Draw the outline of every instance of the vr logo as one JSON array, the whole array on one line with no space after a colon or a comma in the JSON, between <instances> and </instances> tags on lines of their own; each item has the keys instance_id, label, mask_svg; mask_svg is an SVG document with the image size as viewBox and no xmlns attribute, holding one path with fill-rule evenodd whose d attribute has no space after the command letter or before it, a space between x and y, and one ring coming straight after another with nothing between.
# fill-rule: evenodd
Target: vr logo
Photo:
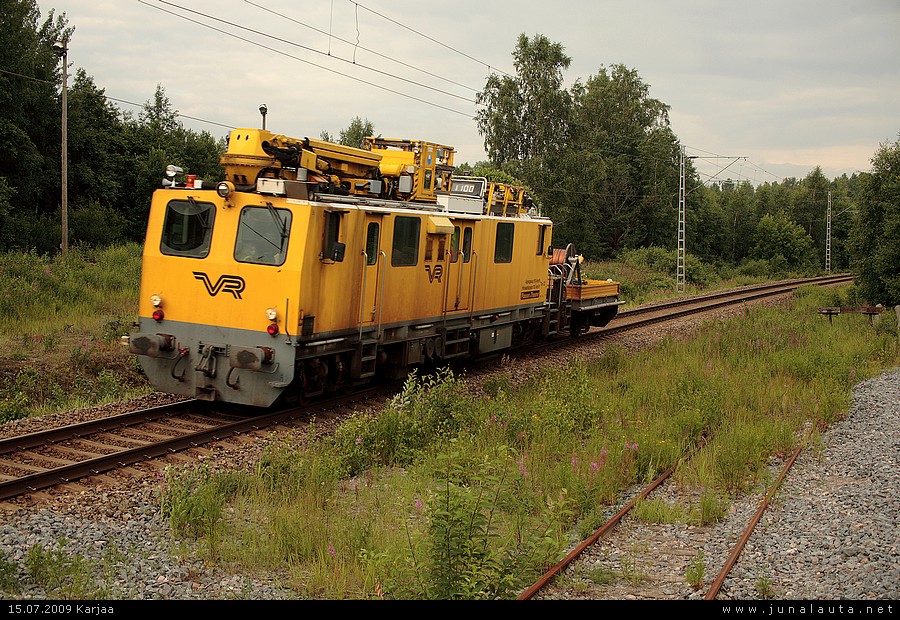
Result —
<instances>
[{"instance_id":1,"label":"vr logo","mask_svg":"<svg viewBox=\"0 0 900 620\"><path fill-rule=\"evenodd\" d=\"M429 282L432 283L436 280L440 283L443 271L443 266L439 264L433 266L425 264L425 268L426 272L429 278Z\"/></svg>"},{"instance_id":2,"label":"vr logo","mask_svg":"<svg viewBox=\"0 0 900 620\"><path fill-rule=\"evenodd\" d=\"M245 280L239 276L224 274L220 276L214 286L205 272L193 272L194 277L203 282L209 295L214 297L220 292L224 291L230 293L237 299L241 299L240 293L245 289Z\"/></svg>"}]
</instances>

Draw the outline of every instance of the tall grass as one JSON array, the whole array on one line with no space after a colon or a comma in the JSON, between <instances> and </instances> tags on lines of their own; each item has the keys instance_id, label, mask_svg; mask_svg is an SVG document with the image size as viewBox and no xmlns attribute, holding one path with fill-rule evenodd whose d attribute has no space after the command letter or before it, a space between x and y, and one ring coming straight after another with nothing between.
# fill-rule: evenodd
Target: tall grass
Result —
<instances>
[{"instance_id":1,"label":"tall grass","mask_svg":"<svg viewBox=\"0 0 900 620\"><path fill-rule=\"evenodd\" d=\"M582 266L583 273L589 278L604 280L609 278L620 282L621 295L626 308L669 298L676 294L676 278L677 252L659 247L646 247L621 251L616 261L586 261ZM692 254L686 254L685 259L685 290L678 295L690 295L712 290L738 287L773 280L809 276L809 274L791 272L782 261L749 260L736 267L722 264L714 265L708 264Z\"/></svg>"},{"instance_id":2,"label":"tall grass","mask_svg":"<svg viewBox=\"0 0 900 620\"><path fill-rule=\"evenodd\" d=\"M252 472L169 474L162 492L163 507L174 528L189 540L196 540L210 559L283 573L300 597L336 599L375 598L464 599L510 598L562 557L565 548L603 522L624 491L675 465L675 482L696 491L697 504L667 507L646 505L640 511L647 518L709 523L723 517L729 500L765 482L768 460L788 454L795 445L814 445L822 428L845 415L852 385L900 362L895 319L886 313L877 326L858 315L843 315L831 324L815 312L818 306L843 304L853 287L839 290L802 289L790 308L750 309L745 316L708 323L689 338L667 340L652 351L628 355L614 347L598 359L580 360L536 374L516 390L502 377L488 385L490 397L474 398L460 387L461 378L446 371L430 377L411 377L402 393L382 411L359 414L341 425L332 437L269 445Z\"/></svg>"},{"instance_id":3,"label":"tall grass","mask_svg":"<svg viewBox=\"0 0 900 620\"><path fill-rule=\"evenodd\" d=\"M141 248L137 243L94 250L74 246L66 254L51 257L34 253L9 252L0 254L0 405L0 421L65 410L129 397L149 391L133 357L119 345L119 337L128 333L130 324L137 318L137 303L140 275Z\"/></svg>"},{"instance_id":4,"label":"tall grass","mask_svg":"<svg viewBox=\"0 0 900 620\"><path fill-rule=\"evenodd\" d=\"M8 252L0 254L0 329L5 341L10 335L26 331L33 334L58 334L66 327L94 332L97 327L117 322L126 324L136 318L140 268L141 247L134 243L94 250L74 247L66 253L50 257L34 253Z\"/></svg>"}]
</instances>

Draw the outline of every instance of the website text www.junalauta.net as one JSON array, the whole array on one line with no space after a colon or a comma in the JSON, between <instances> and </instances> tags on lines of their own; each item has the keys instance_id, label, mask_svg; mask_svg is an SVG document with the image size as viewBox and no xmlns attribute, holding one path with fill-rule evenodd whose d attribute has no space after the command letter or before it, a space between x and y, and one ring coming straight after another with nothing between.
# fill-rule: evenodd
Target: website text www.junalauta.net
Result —
<instances>
[{"instance_id":1,"label":"website text www.junalauta.net","mask_svg":"<svg viewBox=\"0 0 900 620\"><path fill-rule=\"evenodd\" d=\"M757 604L753 603L725 604L721 605L721 614L726 615L765 615L769 616L788 615L844 615L867 616L893 615L897 604L878 604L859 602L854 603L808 602L801 603L765 603Z\"/></svg>"}]
</instances>

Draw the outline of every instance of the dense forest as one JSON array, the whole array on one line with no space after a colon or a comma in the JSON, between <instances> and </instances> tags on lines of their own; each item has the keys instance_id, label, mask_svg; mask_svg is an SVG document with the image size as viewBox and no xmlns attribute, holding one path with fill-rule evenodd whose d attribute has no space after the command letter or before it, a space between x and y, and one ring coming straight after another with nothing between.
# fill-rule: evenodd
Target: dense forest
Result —
<instances>
[{"instance_id":1,"label":"dense forest","mask_svg":"<svg viewBox=\"0 0 900 620\"><path fill-rule=\"evenodd\" d=\"M571 242L590 260L614 259L621 251L650 247L675 250L682 148L668 121L669 105L648 96L650 88L633 69L621 65L601 66L595 74L564 89L562 72L572 63L562 45L539 35L530 38L522 34L512 52L515 76L491 75L478 95L479 112L474 116L490 161L458 165L459 172L524 183L556 228L556 243ZM874 303L900 304L900 135L894 144L882 144L872 156L872 171L828 180L817 166L804 179L789 178L757 186L737 181L703 182L689 158L685 159L686 248L692 259L708 265L738 266L771 274L824 271L828 244L827 207L831 197L830 264L832 271L854 270L864 295ZM67 94L67 210L69 243L96 246L142 240L151 196L167 164L175 164L205 179L220 179L224 139L185 128L161 84L136 114L120 110L82 67L69 73ZM6 36L0 51L0 251L59 252L61 243L62 63L53 45L70 37L76 27L52 10L42 19L35 0L0 0L0 23ZM356 117L336 140L353 146L378 129L372 121Z\"/></svg>"}]
</instances>

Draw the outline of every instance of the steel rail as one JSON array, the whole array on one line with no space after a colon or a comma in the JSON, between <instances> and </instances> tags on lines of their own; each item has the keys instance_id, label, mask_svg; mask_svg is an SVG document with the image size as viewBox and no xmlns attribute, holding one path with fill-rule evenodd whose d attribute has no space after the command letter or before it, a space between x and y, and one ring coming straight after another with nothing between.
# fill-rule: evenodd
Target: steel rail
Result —
<instances>
[{"instance_id":1,"label":"steel rail","mask_svg":"<svg viewBox=\"0 0 900 620\"><path fill-rule=\"evenodd\" d=\"M290 406L225 423L212 428L183 434L176 437L122 450L0 482L0 501L39 490L170 454L285 422L307 418L319 411L340 406L346 403L374 397L397 387L394 383L316 403L297 406ZM5 453L9 454L32 447L39 447L69 439L85 438L91 434L109 432L123 427L176 415L177 409L200 401L187 401L100 419L95 421L66 426L3 440Z\"/></svg>"},{"instance_id":2,"label":"steel rail","mask_svg":"<svg viewBox=\"0 0 900 620\"><path fill-rule=\"evenodd\" d=\"M644 498L674 472L676 466L672 466L639 494L628 503L602 526L570 552L567 556L548 571L536 582L517 597L517 600L527 600L531 598L573 561L579 557L586 549L596 543L599 539L607 534L634 506L639 500Z\"/></svg>"},{"instance_id":3,"label":"steel rail","mask_svg":"<svg viewBox=\"0 0 900 620\"><path fill-rule=\"evenodd\" d=\"M181 408L195 403L198 401L187 400L142 410L124 413L112 416L54 428L18 436L14 436L0 439L0 455L13 453L19 451L67 440L90 434L118 429L173 415Z\"/></svg>"},{"instance_id":4,"label":"steel rail","mask_svg":"<svg viewBox=\"0 0 900 620\"><path fill-rule=\"evenodd\" d=\"M798 446L783 468L779 476L763 499L757 511L735 546L710 588L704 596L704 600L715 600L717 595L727 576L730 572L770 502L772 497L777 490L802 449Z\"/></svg>"}]
</instances>

